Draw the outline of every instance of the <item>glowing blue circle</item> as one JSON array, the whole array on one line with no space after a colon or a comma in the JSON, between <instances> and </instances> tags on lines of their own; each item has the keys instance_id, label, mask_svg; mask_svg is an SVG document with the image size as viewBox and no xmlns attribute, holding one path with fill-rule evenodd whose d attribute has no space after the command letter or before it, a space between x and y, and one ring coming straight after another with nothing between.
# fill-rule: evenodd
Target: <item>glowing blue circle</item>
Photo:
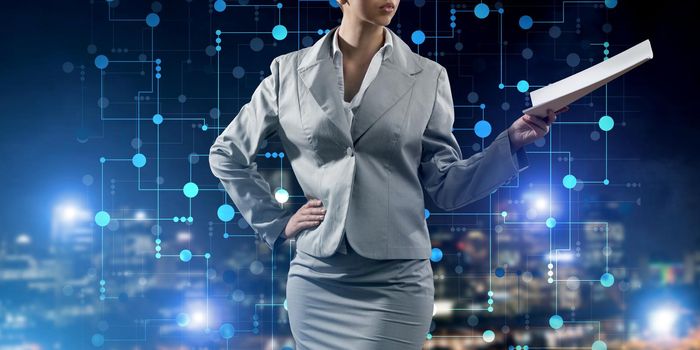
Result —
<instances>
[{"instance_id":1,"label":"glowing blue circle","mask_svg":"<svg viewBox=\"0 0 700 350\"><path fill-rule=\"evenodd\" d=\"M232 324L228 323L223 323L225 324L222 324L219 330L219 331L221 335L224 339L229 339L233 337L234 335L234 328Z\"/></svg>"},{"instance_id":2,"label":"glowing blue circle","mask_svg":"<svg viewBox=\"0 0 700 350\"><path fill-rule=\"evenodd\" d=\"M554 228L556 225L556 219L552 217L550 217L546 219L545 223L548 228Z\"/></svg>"},{"instance_id":3,"label":"glowing blue circle","mask_svg":"<svg viewBox=\"0 0 700 350\"><path fill-rule=\"evenodd\" d=\"M484 330L482 337L484 341L489 343L495 340L495 333L491 330L486 330L485 332Z\"/></svg>"},{"instance_id":4,"label":"glowing blue circle","mask_svg":"<svg viewBox=\"0 0 700 350\"><path fill-rule=\"evenodd\" d=\"M103 69L107 67L109 63L109 62L108 58L104 55L99 55L95 58L94 62L97 68L99 69Z\"/></svg>"},{"instance_id":5,"label":"glowing blue circle","mask_svg":"<svg viewBox=\"0 0 700 350\"><path fill-rule=\"evenodd\" d=\"M411 39L413 43L419 45L423 43L425 41L426 37L424 32L420 30L417 30L413 32L411 36Z\"/></svg>"},{"instance_id":6,"label":"glowing blue circle","mask_svg":"<svg viewBox=\"0 0 700 350\"><path fill-rule=\"evenodd\" d=\"M601 276L600 281L601 285L607 288L612 286L614 283L614 276L611 274L606 272Z\"/></svg>"},{"instance_id":7,"label":"glowing blue circle","mask_svg":"<svg viewBox=\"0 0 700 350\"><path fill-rule=\"evenodd\" d=\"M442 259L443 255L443 253L441 249L437 248L433 248L432 247L430 260L434 262L438 262Z\"/></svg>"},{"instance_id":8,"label":"glowing blue circle","mask_svg":"<svg viewBox=\"0 0 700 350\"><path fill-rule=\"evenodd\" d=\"M489 122L485 120L479 120L475 125L474 130L477 136L482 138L486 138L487 137L491 134L492 128Z\"/></svg>"},{"instance_id":9,"label":"glowing blue circle","mask_svg":"<svg viewBox=\"0 0 700 350\"><path fill-rule=\"evenodd\" d=\"M155 13L151 13L146 16L146 24L151 27L155 27L159 24L160 20L159 16Z\"/></svg>"},{"instance_id":10,"label":"glowing blue circle","mask_svg":"<svg viewBox=\"0 0 700 350\"><path fill-rule=\"evenodd\" d=\"M277 26L273 27L272 33L273 37L277 40L282 40L286 38L287 34L287 30L285 26L283 25L275 25Z\"/></svg>"},{"instance_id":11,"label":"glowing blue circle","mask_svg":"<svg viewBox=\"0 0 700 350\"><path fill-rule=\"evenodd\" d=\"M594 350L607 350L607 344L604 342L600 340L596 340L592 345L591 349Z\"/></svg>"},{"instance_id":12,"label":"glowing blue circle","mask_svg":"<svg viewBox=\"0 0 700 350\"><path fill-rule=\"evenodd\" d=\"M516 87L518 91L523 93L528 91L529 89L529 83L525 80L521 80L517 83Z\"/></svg>"},{"instance_id":13,"label":"glowing blue circle","mask_svg":"<svg viewBox=\"0 0 700 350\"><path fill-rule=\"evenodd\" d=\"M139 153L136 153L132 158L132 163L135 167L140 168L146 165L146 158L143 154Z\"/></svg>"},{"instance_id":14,"label":"glowing blue circle","mask_svg":"<svg viewBox=\"0 0 700 350\"><path fill-rule=\"evenodd\" d=\"M217 211L217 215L221 221L226 222L228 222L232 220L235 214L234 208L230 205L228 204L224 204L219 207Z\"/></svg>"},{"instance_id":15,"label":"glowing blue circle","mask_svg":"<svg viewBox=\"0 0 700 350\"><path fill-rule=\"evenodd\" d=\"M226 4L224 0L216 0L214 4L214 8L217 12L221 12L225 11L226 7Z\"/></svg>"},{"instance_id":16,"label":"glowing blue circle","mask_svg":"<svg viewBox=\"0 0 700 350\"><path fill-rule=\"evenodd\" d=\"M550 316L549 323L552 329L559 329L563 326L564 322L561 316L557 315Z\"/></svg>"},{"instance_id":17,"label":"glowing blue circle","mask_svg":"<svg viewBox=\"0 0 700 350\"><path fill-rule=\"evenodd\" d=\"M181 327L185 327L189 324L190 320L190 318L188 314L184 313L179 313L176 317L176 321L179 326Z\"/></svg>"},{"instance_id":18,"label":"glowing blue circle","mask_svg":"<svg viewBox=\"0 0 700 350\"><path fill-rule=\"evenodd\" d=\"M338 4L336 0L329 0L330 5L335 8L339 8L340 5Z\"/></svg>"},{"instance_id":19,"label":"glowing blue circle","mask_svg":"<svg viewBox=\"0 0 700 350\"><path fill-rule=\"evenodd\" d=\"M429 218L430 216L430 211L428 209L424 209L424 215L425 219Z\"/></svg>"},{"instance_id":20,"label":"glowing blue circle","mask_svg":"<svg viewBox=\"0 0 700 350\"><path fill-rule=\"evenodd\" d=\"M600 118L598 123L601 130L606 131L606 132L611 130L614 126L614 122L613 118L607 115L604 116Z\"/></svg>"},{"instance_id":21,"label":"glowing blue circle","mask_svg":"<svg viewBox=\"0 0 700 350\"><path fill-rule=\"evenodd\" d=\"M562 181L565 188L569 189L573 189L576 185L577 181L576 177L570 174L569 174L565 176L564 177Z\"/></svg>"},{"instance_id":22,"label":"glowing blue circle","mask_svg":"<svg viewBox=\"0 0 700 350\"><path fill-rule=\"evenodd\" d=\"M163 116L160 114L155 114L152 119L153 119L154 124L159 125L163 122Z\"/></svg>"},{"instance_id":23,"label":"glowing blue circle","mask_svg":"<svg viewBox=\"0 0 700 350\"><path fill-rule=\"evenodd\" d=\"M92 336L91 341L94 347L101 347L104 343L104 336L101 334L97 333Z\"/></svg>"},{"instance_id":24,"label":"glowing blue circle","mask_svg":"<svg viewBox=\"0 0 700 350\"><path fill-rule=\"evenodd\" d=\"M615 8L617 5L617 0L605 0L605 6L608 8Z\"/></svg>"},{"instance_id":25,"label":"glowing blue circle","mask_svg":"<svg viewBox=\"0 0 700 350\"><path fill-rule=\"evenodd\" d=\"M194 198L198 193L198 187L195 183L191 182L187 182L183 187L183 192L186 197L190 198Z\"/></svg>"},{"instance_id":26,"label":"glowing blue circle","mask_svg":"<svg viewBox=\"0 0 700 350\"><path fill-rule=\"evenodd\" d=\"M519 18L519 25L521 28L526 30L531 28L533 24L533 19L529 16L525 15Z\"/></svg>"},{"instance_id":27,"label":"glowing blue circle","mask_svg":"<svg viewBox=\"0 0 700 350\"><path fill-rule=\"evenodd\" d=\"M488 5L487 5L483 3L480 3L476 5L474 9L474 13L476 17L482 19L486 18L489 14L490 11Z\"/></svg>"},{"instance_id":28,"label":"glowing blue circle","mask_svg":"<svg viewBox=\"0 0 700 350\"><path fill-rule=\"evenodd\" d=\"M110 221L110 215L105 211L101 211L97 212L94 218L95 221L98 226L104 227L108 225Z\"/></svg>"},{"instance_id":29,"label":"glowing blue circle","mask_svg":"<svg viewBox=\"0 0 700 350\"><path fill-rule=\"evenodd\" d=\"M180 252L179 257L181 261L186 262L190 261L192 257L192 254L190 250L186 249L185 249Z\"/></svg>"}]
</instances>

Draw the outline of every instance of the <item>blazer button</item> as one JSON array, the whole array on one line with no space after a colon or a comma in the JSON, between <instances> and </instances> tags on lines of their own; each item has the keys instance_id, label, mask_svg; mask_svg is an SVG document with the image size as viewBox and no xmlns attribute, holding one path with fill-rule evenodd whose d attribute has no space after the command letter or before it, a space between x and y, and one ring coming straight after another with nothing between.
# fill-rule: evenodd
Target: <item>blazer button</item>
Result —
<instances>
[{"instance_id":1,"label":"blazer button","mask_svg":"<svg viewBox=\"0 0 700 350\"><path fill-rule=\"evenodd\" d=\"M348 156L352 156L353 155L353 151L352 147L347 147L346 149L346 153Z\"/></svg>"}]
</instances>

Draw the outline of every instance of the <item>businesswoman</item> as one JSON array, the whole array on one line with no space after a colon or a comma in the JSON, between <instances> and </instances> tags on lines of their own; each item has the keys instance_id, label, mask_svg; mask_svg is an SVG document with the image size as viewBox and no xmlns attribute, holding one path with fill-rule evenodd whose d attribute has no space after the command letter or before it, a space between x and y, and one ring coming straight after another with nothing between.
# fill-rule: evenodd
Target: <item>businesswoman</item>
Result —
<instances>
[{"instance_id":1,"label":"businesswoman","mask_svg":"<svg viewBox=\"0 0 700 350\"><path fill-rule=\"evenodd\" d=\"M542 119L523 114L482 151L464 160L453 131L454 111L448 76L444 66L412 52L409 46L387 27L399 6L399 0L337 0L343 12L342 22L309 47L276 57L270 66L271 75L264 79L234 119L217 138L210 151L210 166L243 217L272 250L291 239L297 251L290 265L286 290L288 317L298 349L383 349L420 349L429 330L434 304L433 272L430 263L431 246L425 217L423 189L438 207L450 211L485 197L529 166L523 146L545 135L561 110ZM272 135L279 135L286 156L308 201L295 211L280 206L254 163L259 150Z\"/></svg>"}]
</instances>

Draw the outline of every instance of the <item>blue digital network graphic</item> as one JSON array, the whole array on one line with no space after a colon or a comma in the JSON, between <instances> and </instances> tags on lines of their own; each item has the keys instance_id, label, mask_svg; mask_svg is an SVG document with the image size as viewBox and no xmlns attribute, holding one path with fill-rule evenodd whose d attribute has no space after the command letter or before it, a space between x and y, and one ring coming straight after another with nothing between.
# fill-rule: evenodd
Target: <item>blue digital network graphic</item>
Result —
<instances>
[{"instance_id":1,"label":"blue digital network graphic","mask_svg":"<svg viewBox=\"0 0 700 350\"><path fill-rule=\"evenodd\" d=\"M81 51L60 63L67 81L79 81L80 126L73 137L94 160L82 168L87 202L61 205L54 214L51 236L56 238L55 254L67 264L61 297L85 310L63 348L128 348L295 349L287 321L286 272L295 251L293 240L272 252L247 224L208 167L209 146L248 101L258 84L269 74L269 63L278 55L311 46L339 22L342 15L335 0L272 1L192 0L135 3L117 0L95 0L84 4L90 33ZM626 85L624 76L571 105L571 111L562 114L545 137L526 147L531 166L485 199L451 212L438 211L426 197L425 219L431 233L436 292L433 324L425 337L427 346L446 348L550 349L569 348L601 350L617 347L629 337L620 333L623 311L615 301L635 288L623 248L626 237L623 216L641 206L638 180L620 174L629 164L617 157L624 147L625 128L639 110L634 107L645 89ZM456 117L453 132L468 157L490 145L491 139L531 106L529 92L594 65L645 39L613 32L615 12L634 11L615 0L539 2L402 0L390 27L417 53L448 67ZM293 208L306 202L278 138L269 138L260 149L255 163L280 205Z\"/></svg>"}]
</instances>

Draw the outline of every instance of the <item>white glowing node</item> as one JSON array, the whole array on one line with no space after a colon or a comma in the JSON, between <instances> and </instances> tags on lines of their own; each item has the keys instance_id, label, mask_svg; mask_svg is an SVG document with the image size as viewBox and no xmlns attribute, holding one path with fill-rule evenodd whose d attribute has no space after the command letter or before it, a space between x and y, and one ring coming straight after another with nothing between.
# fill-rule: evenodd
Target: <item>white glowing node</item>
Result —
<instances>
[{"instance_id":1,"label":"white glowing node","mask_svg":"<svg viewBox=\"0 0 700 350\"><path fill-rule=\"evenodd\" d=\"M289 194L288 191L283 188L280 188L276 190L275 195L275 199L280 203L285 203L287 202L289 198Z\"/></svg>"}]
</instances>

